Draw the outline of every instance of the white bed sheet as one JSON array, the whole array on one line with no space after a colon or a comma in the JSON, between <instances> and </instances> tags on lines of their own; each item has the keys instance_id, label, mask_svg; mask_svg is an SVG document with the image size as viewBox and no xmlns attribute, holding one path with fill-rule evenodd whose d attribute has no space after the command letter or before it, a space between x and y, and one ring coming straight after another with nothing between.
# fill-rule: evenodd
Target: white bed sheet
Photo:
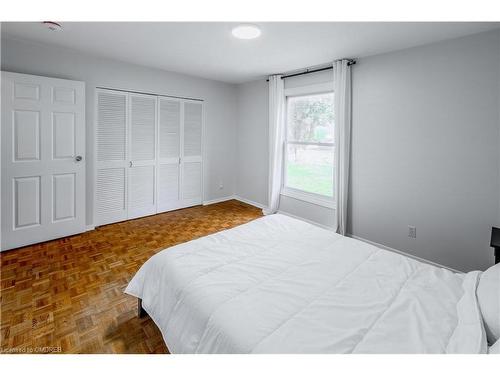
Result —
<instances>
[{"instance_id":1,"label":"white bed sheet","mask_svg":"<svg viewBox=\"0 0 500 375\"><path fill-rule=\"evenodd\" d=\"M142 299L144 308L159 327L171 353L487 353L487 343L475 294L479 273L458 274L405 257L277 213L241 226L169 248L155 255L145 263L130 282L125 292Z\"/></svg>"}]
</instances>

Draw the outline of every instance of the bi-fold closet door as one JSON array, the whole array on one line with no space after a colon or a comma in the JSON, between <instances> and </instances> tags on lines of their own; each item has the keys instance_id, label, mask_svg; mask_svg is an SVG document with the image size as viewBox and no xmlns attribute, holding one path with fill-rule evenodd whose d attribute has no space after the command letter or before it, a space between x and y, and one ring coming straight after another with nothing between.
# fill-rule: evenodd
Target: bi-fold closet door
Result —
<instances>
[{"instance_id":1,"label":"bi-fold closet door","mask_svg":"<svg viewBox=\"0 0 500 375\"><path fill-rule=\"evenodd\" d=\"M178 208L180 204L181 140L181 135L183 118L182 105L181 100L173 98L158 98L159 111L158 142L159 149L158 158L158 212L162 212Z\"/></svg>"},{"instance_id":2,"label":"bi-fold closet door","mask_svg":"<svg viewBox=\"0 0 500 375\"><path fill-rule=\"evenodd\" d=\"M97 141L95 219L96 226L200 204L202 203L202 154L203 104L199 101L98 89L97 94L97 126L96 137Z\"/></svg>"},{"instance_id":3,"label":"bi-fold closet door","mask_svg":"<svg viewBox=\"0 0 500 375\"><path fill-rule=\"evenodd\" d=\"M201 102L192 100L159 97L159 144L158 167L158 213L174 209L196 205L202 203L202 131L203 107Z\"/></svg>"},{"instance_id":4,"label":"bi-fold closet door","mask_svg":"<svg viewBox=\"0 0 500 375\"><path fill-rule=\"evenodd\" d=\"M129 139L128 139L130 154L128 176L128 218L131 219L156 213L156 184L157 124L157 98L151 95L129 94Z\"/></svg>"}]
</instances>

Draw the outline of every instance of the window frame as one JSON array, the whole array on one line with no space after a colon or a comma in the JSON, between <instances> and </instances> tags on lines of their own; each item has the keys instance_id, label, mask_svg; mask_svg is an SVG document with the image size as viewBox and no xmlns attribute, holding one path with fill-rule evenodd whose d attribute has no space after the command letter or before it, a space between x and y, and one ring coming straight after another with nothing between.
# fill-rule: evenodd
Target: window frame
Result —
<instances>
[{"instance_id":1,"label":"window frame","mask_svg":"<svg viewBox=\"0 0 500 375\"><path fill-rule=\"evenodd\" d=\"M328 93L334 94L333 84L329 83L319 84L311 85L289 88L284 90L285 102L285 128L283 146L283 161L281 195L324 207L335 209L335 186L334 188L332 197L325 196L320 194L305 191L287 186L287 174L288 160L287 156L288 148L288 144L303 145L310 145L332 147L334 150L335 144L335 139L333 143L294 141L288 141L288 100L290 97L294 97L318 95Z\"/></svg>"}]
</instances>

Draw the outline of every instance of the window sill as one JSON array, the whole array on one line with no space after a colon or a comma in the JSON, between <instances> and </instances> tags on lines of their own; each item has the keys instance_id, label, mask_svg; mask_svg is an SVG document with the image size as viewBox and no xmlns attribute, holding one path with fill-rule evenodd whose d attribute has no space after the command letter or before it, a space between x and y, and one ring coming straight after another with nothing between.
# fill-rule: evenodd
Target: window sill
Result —
<instances>
[{"instance_id":1,"label":"window sill","mask_svg":"<svg viewBox=\"0 0 500 375\"><path fill-rule=\"evenodd\" d=\"M299 200L319 206L326 207L326 208L335 209L335 204L333 198L329 198L325 197L315 194L289 188L282 188L280 195Z\"/></svg>"}]
</instances>

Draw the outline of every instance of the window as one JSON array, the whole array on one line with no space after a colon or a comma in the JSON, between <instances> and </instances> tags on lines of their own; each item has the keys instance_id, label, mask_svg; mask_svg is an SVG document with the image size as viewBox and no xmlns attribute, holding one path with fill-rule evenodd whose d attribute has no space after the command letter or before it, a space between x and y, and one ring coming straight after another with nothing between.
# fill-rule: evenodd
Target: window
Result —
<instances>
[{"instance_id":1,"label":"window","mask_svg":"<svg viewBox=\"0 0 500 375\"><path fill-rule=\"evenodd\" d=\"M287 108L286 125L284 175L284 183L282 194L313 203L333 207L334 181L333 171L334 139L333 92L323 90L318 92L319 88L309 87L298 89L288 90L286 101Z\"/></svg>"}]
</instances>

